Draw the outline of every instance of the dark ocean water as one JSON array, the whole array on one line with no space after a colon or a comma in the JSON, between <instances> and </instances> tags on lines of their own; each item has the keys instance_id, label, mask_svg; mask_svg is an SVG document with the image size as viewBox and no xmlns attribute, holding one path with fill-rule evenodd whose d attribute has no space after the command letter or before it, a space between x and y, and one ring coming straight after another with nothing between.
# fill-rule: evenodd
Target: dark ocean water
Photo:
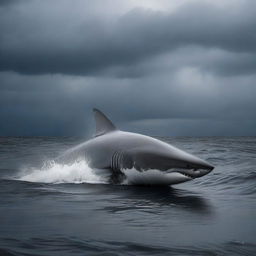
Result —
<instances>
[{"instance_id":1,"label":"dark ocean water","mask_svg":"<svg viewBox=\"0 0 256 256\"><path fill-rule=\"evenodd\" d=\"M127 185L116 185L104 184L100 174L94 173L83 164L76 163L72 166L62 166L53 164L47 167L43 164L83 140L79 138L63 137L59 138L47 137L0 137L0 255L251 255L256 255L256 137L210 137L194 138L190 137L168 138L160 138L184 150L203 158L216 166L213 172L199 179L170 187L143 187Z\"/></svg>"}]
</instances>

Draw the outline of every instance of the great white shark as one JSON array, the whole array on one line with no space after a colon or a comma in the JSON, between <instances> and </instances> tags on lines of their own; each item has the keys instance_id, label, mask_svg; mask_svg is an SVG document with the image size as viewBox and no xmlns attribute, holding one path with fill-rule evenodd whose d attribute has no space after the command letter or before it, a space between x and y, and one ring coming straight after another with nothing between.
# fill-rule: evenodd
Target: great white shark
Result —
<instances>
[{"instance_id":1,"label":"great white shark","mask_svg":"<svg viewBox=\"0 0 256 256\"><path fill-rule=\"evenodd\" d=\"M96 125L96 131L94 137L87 141L69 150L57 159L60 161L73 161L76 159L85 159L91 169L103 169L107 172L111 172L111 181L114 183L121 183L129 173L136 173L140 178L134 183L149 184L162 184L169 185L176 184L192 180L204 176L210 172L215 168L210 163L195 156L179 149L167 143L152 137L130 132L120 131L99 109L93 109Z\"/></svg>"}]
</instances>

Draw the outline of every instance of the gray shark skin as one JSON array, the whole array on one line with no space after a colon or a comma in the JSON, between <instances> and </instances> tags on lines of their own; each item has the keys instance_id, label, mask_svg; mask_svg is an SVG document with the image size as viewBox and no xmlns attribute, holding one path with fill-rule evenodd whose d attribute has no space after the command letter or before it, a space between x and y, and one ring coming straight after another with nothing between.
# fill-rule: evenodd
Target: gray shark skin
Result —
<instances>
[{"instance_id":1,"label":"gray shark skin","mask_svg":"<svg viewBox=\"0 0 256 256\"><path fill-rule=\"evenodd\" d=\"M90 167L96 169L105 169L112 172L111 181L114 183L121 183L127 174L133 170L144 175L147 174L153 176L149 179L141 179L136 183L147 184L161 184L170 185L184 182L206 175L214 169L212 165L205 161L155 138L135 133L127 132L118 130L114 124L99 110L93 109L96 125L96 132L94 137L70 150L60 157L59 160L72 161L79 158L85 159Z\"/></svg>"}]
</instances>

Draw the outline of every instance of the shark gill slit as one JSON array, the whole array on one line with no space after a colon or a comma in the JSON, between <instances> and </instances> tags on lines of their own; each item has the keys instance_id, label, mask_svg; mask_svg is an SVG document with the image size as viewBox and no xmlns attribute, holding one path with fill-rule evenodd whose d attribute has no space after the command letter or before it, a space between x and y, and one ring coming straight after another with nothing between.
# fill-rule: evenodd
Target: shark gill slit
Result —
<instances>
[{"instance_id":1,"label":"shark gill slit","mask_svg":"<svg viewBox=\"0 0 256 256\"><path fill-rule=\"evenodd\" d=\"M117 168L117 152L115 152L114 157L114 169L116 172Z\"/></svg>"},{"instance_id":2,"label":"shark gill slit","mask_svg":"<svg viewBox=\"0 0 256 256\"><path fill-rule=\"evenodd\" d=\"M113 154L111 161L111 167L114 171L118 171L119 169L119 155L117 151Z\"/></svg>"},{"instance_id":3,"label":"shark gill slit","mask_svg":"<svg viewBox=\"0 0 256 256\"><path fill-rule=\"evenodd\" d=\"M111 169L113 169L113 156L115 155L112 155L110 165Z\"/></svg>"},{"instance_id":4,"label":"shark gill slit","mask_svg":"<svg viewBox=\"0 0 256 256\"><path fill-rule=\"evenodd\" d=\"M120 169L120 164L121 154L118 152L117 151L116 158L116 167L119 172Z\"/></svg>"},{"instance_id":5,"label":"shark gill slit","mask_svg":"<svg viewBox=\"0 0 256 256\"><path fill-rule=\"evenodd\" d=\"M113 155L112 154L111 163L111 169L115 170L114 169L114 159L115 151Z\"/></svg>"}]
</instances>

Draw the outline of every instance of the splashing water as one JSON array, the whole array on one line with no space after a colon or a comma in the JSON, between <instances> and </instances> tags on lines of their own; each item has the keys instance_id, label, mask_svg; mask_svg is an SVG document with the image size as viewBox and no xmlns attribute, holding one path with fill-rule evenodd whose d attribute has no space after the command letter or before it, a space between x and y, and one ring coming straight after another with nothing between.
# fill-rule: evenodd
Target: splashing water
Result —
<instances>
[{"instance_id":1,"label":"splashing water","mask_svg":"<svg viewBox=\"0 0 256 256\"><path fill-rule=\"evenodd\" d=\"M42 168L32 169L26 169L22 171L16 179L18 180L31 182L48 183L58 184L63 183L73 183L77 184L81 183L100 184L106 184L111 183L110 180L111 172L107 170L99 169L93 169L89 167L86 161L82 160L80 161L76 161L72 164L61 164L54 161L49 161L45 162ZM122 185L151 184L160 184L167 185L169 181L168 176L157 170L151 170L145 173L141 173L134 169L122 170L126 178L119 184Z\"/></svg>"},{"instance_id":2,"label":"splashing water","mask_svg":"<svg viewBox=\"0 0 256 256\"><path fill-rule=\"evenodd\" d=\"M81 183L100 184L107 184L111 183L111 177L112 173L110 170L102 169L94 169L90 168L85 160L76 161L71 164L61 164L54 161L49 161L45 162L42 168L32 168L23 170L15 179L23 181L45 183L51 183L55 184L66 183L73 183L77 184ZM168 174L162 172L158 170L149 170L146 172L140 172L133 168L130 169L121 170L126 177L118 184L123 185L139 185L143 184L145 185L149 184L154 185L170 185L173 181L173 177L169 177Z\"/></svg>"},{"instance_id":3,"label":"splashing water","mask_svg":"<svg viewBox=\"0 0 256 256\"><path fill-rule=\"evenodd\" d=\"M95 169L91 169L85 161L77 161L70 165L57 163L53 161L45 163L42 168L38 169L23 170L21 174L17 179L19 180L31 182L50 183L56 183L54 184L61 183L93 183L91 184L100 183L108 183L110 173L106 170Z\"/></svg>"}]
</instances>

